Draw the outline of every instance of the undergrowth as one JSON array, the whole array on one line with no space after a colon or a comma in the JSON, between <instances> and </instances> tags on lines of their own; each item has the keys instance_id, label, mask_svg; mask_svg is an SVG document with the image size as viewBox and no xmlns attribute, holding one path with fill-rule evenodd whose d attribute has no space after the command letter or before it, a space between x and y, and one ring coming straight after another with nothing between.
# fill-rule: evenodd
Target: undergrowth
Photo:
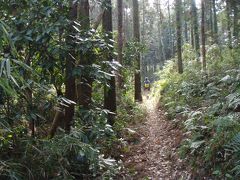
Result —
<instances>
[{"instance_id":1,"label":"undergrowth","mask_svg":"<svg viewBox=\"0 0 240 180\"><path fill-rule=\"evenodd\" d=\"M95 90L93 95L95 100L93 103L94 108L84 113L80 108L76 107L75 123L70 133L66 134L63 130L59 130L57 134L54 138L50 139L38 129L44 129L47 131L46 123L43 127L41 122L36 130L37 134L34 138L29 135L27 127L21 119L13 126L5 121L6 117L1 117L0 130L0 179L89 179L110 179L119 175L122 171L123 166L121 162L122 155L126 150L128 145L127 138L129 138L125 130L132 131L127 126L132 123L138 122L145 117L145 113L140 106L140 104L135 103L133 97L133 91L132 86L127 86L121 93L121 98L119 98L117 114L114 126L110 126L107 122L107 111L100 106L102 91L98 86L94 86Z\"/></svg>"},{"instance_id":2,"label":"undergrowth","mask_svg":"<svg viewBox=\"0 0 240 180\"><path fill-rule=\"evenodd\" d=\"M168 117L176 122L180 122L179 125L184 127L185 133L185 138L179 149L179 153L181 157L186 159L190 164L196 176L205 176L223 179L235 179L240 177L240 122L240 65L240 48L232 49L224 48L214 45L208 47L207 57L208 69L206 73L202 72L200 62L196 59L195 54L189 45L185 45L183 54L184 64L184 73L180 75L176 70L174 59L166 63L165 67L159 74L160 80L155 83L154 94L160 97L160 103L166 108Z\"/></svg>"}]
</instances>

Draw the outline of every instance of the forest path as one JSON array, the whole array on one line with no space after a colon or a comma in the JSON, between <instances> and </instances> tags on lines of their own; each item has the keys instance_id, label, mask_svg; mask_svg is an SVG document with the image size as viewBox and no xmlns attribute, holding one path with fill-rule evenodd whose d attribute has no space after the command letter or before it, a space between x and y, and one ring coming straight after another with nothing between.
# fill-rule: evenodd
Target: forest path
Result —
<instances>
[{"instance_id":1,"label":"forest path","mask_svg":"<svg viewBox=\"0 0 240 180\"><path fill-rule=\"evenodd\" d=\"M137 132L139 140L139 144L131 144L129 148L129 152L126 156L124 161L124 165L128 168L131 173L131 179L149 179L166 180L170 180L189 179L188 174L184 167L182 162L177 155L177 148L180 144L183 137L183 133L170 121L166 119L164 110L157 108L157 103L154 102L154 98L147 98L145 95L143 105L147 110L147 118L146 122L137 124L130 128Z\"/></svg>"}]
</instances>

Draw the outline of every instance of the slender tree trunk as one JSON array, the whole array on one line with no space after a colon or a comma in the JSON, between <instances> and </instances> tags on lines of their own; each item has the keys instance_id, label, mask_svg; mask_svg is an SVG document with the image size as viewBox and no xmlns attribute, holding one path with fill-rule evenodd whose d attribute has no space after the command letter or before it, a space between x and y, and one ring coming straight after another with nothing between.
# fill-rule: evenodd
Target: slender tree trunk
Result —
<instances>
[{"instance_id":1,"label":"slender tree trunk","mask_svg":"<svg viewBox=\"0 0 240 180\"><path fill-rule=\"evenodd\" d=\"M116 105L116 93L115 82L115 78L114 76L112 77L111 78L109 82L110 86L108 89L105 85L104 94L104 108L109 110L111 113L108 114L108 120L110 125L113 125L114 123L114 117L113 113L116 113L117 108ZM103 22L102 20L103 26L103 31L109 35L108 37L111 39L112 39L112 7L111 0L106 0L107 5L108 5L105 10L103 16ZM112 53L109 53L109 56L107 57L108 61L112 62L113 56L112 58ZM108 43L112 44L112 42L110 40ZM113 49L110 50L113 51Z\"/></svg>"},{"instance_id":2,"label":"slender tree trunk","mask_svg":"<svg viewBox=\"0 0 240 180\"><path fill-rule=\"evenodd\" d=\"M210 30L209 28L210 31L211 39L211 44L215 43L214 42L214 25L213 18L214 20L213 15L213 4L211 0L209 2L209 19L210 17L209 22L210 28L209 26Z\"/></svg>"},{"instance_id":3,"label":"slender tree trunk","mask_svg":"<svg viewBox=\"0 0 240 180\"><path fill-rule=\"evenodd\" d=\"M89 75L89 72L86 71L86 67L91 66L94 57L92 57L92 53L90 52L80 52L80 61L78 62L79 66L83 67L82 70L85 71L78 80L77 87L77 101L80 106L82 106L83 109L89 109L90 107L92 96L92 84L93 80L92 79ZM88 0L80 0L79 3L79 16L78 14L79 19L81 22L81 30L86 32L87 31L90 29L90 25L89 2Z\"/></svg>"},{"instance_id":4,"label":"slender tree trunk","mask_svg":"<svg viewBox=\"0 0 240 180\"><path fill-rule=\"evenodd\" d=\"M168 13L168 43L169 53L168 58L170 59L171 58L173 54L172 43L173 41L172 34L171 19L170 8L170 4L169 0L168 1L168 7L167 5Z\"/></svg>"},{"instance_id":5,"label":"slender tree trunk","mask_svg":"<svg viewBox=\"0 0 240 180\"><path fill-rule=\"evenodd\" d=\"M136 42L140 42L140 36L139 19L139 9L138 0L132 0L133 4L133 25L134 41ZM139 101L140 102L142 101L141 86L141 82L140 65L140 52L137 56L136 60L136 64L135 77L135 101Z\"/></svg>"},{"instance_id":6,"label":"slender tree trunk","mask_svg":"<svg viewBox=\"0 0 240 180\"><path fill-rule=\"evenodd\" d=\"M187 5L188 5L186 1L187 0L184 0L184 32L185 42L188 43L189 42L188 29L188 18L187 11L188 13L187 9Z\"/></svg>"},{"instance_id":7,"label":"slender tree trunk","mask_svg":"<svg viewBox=\"0 0 240 180\"><path fill-rule=\"evenodd\" d=\"M199 33L198 18L196 4L195 0L192 0L191 6L192 10L193 25L194 33L194 44L195 50L197 54L198 58L200 54L200 42Z\"/></svg>"},{"instance_id":8,"label":"slender tree trunk","mask_svg":"<svg viewBox=\"0 0 240 180\"><path fill-rule=\"evenodd\" d=\"M181 21L182 9L182 0L176 0L176 26L177 42L177 49L178 65L178 71L180 74L183 73L182 55L182 37L181 39L182 31L182 25Z\"/></svg>"},{"instance_id":9,"label":"slender tree trunk","mask_svg":"<svg viewBox=\"0 0 240 180\"><path fill-rule=\"evenodd\" d=\"M117 58L119 63L122 64L123 62L123 0L119 0L117 1L118 11L118 56ZM123 79L121 75L122 75L121 70L120 68L118 78L118 88L121 89L123 88Z\"/></svg>"},{"instance_id":10,"label":"slender tree trunk","mask_svg":"<svg viewBox=\"0 0 240 180\"><path fill-rule=\"evenodd\" d=\"M146 7L145 2L145 0L142 0L142 32L141 36L142 40L141 38L143 44L145 44L145 22L146 24L145 19L145 15L146 11L145 7L146 9L145 5ZM141 63L141 67L145 67L144 66L145 63L143 62L146 61L146 57L145 54L141 54L141 61L142 59ZM145 71L145 68L142 68L141 71L144 76L147 74L147 71Z\"/></svg>"},{"instance_id":11,"label":"slender tree trunk","mask_svg":"<svg viewBox=\"0 0 240 180\"><path fill-rule=\"evenodd\" d=\"M190 29L191 37L191 45L193 49L195 49L194 42L194 34L193 23L191 21L191 31Z\"/></svg>"},{"instance_id":12,"label":"slender tree trunk","mask_svg":"<svg viewBox=\"0 0 240 180\"><path fill-rule=\"evenodd\" d=\"M206 72L206 54L205 43L206 39L205 34L205 0L201 0L201 32L202 48L202 63L203 71Z\"/></svg>"},{"instance_id":13,"label":"slender tree trunk","mask_svg":"<svg viewBox=\"0 0 240 180\"><path fill-rule=\"evenodd\" d=\"M128 4L125 3L125 9L124 11L125 13L124 12L125 16L124 20L125 18L124 23L124 36L125 34L124 39L125 40L124 43L125 43L130 40L131 35L129 31L129 20L130 22L129 17L127 10L128 8Z\"/></svg>"},{"instance_id":14,"label":"slender tree trunk","mask_svg":"<svg viewBox=\"0 0 240 180\"><path fill-rule=\"evenodd\" d=\"M216 5L216 0L212 0L213 10L213 25L214 39L214 43L218 43L218 29L217 20Z\"/></svg>"},{"instance_id":15,"label":"slender tree trunk","mask_svg":"<svg viewBox=\"0 0 240 180\"><path fill-rule=\"evenodd\" d=\"M239 19L239 10L237 0L233 0L232 5L233 3L233 33L234 39L238 40L239 39L238 34L239 36L239 21L238 23Z\"/></svg>"},{"instance_id":16,"label":"slender tree trunk","mask_svg":"<svg viewBox=\"0 0 240 180\"><path fill-rule=\"evenodd\" d=\"M232 40L231 25L231 7L230 0L226 0L226 7L227 21L227 28L228 40L228 44L229 48L232 48Z\"/></svg>"},{"instance_id":17,"label":"slender tree trunk","mask_svg":"<svg viewBox=\"0 0 240 180\"><path fill-rule=\"evenodd\" d=\"M145 14L146 12L145 7L146 9L145 4L145 0L142 0L143 6L143 14L142 15L143 19L141 20L143 20L142 27L142 31L141 38L143 44L145 41Z\"/></svg>"},{"instance_id":18,"label":"slender tree trunk","mask_svg":"<svg viewBox=\"0 0 240 180\"><path fill-rule=\"evenodd\" d=\"M159 36L160 44L162 55L162 64L163 66L165 59L166 61L165 47L163 42L163 38L161 37L163 37L162 30L162 19L161 15L162 17L161 5L159 1L158 2L158 6L157 4L159 15L159 21L158 28Z\"/></svg>"},{"instance_id":19,"label":"slender tree trunk","mask_svg":"<svg viewBox=\"0 0 240 180\"><path fill-rule=\"evenodd\" d=\"M72 73L75 66L75 61L74 56L75 58L76 52L75 54L74 44L70 38L67 38L67 42L71 48L69 52L69 54L70 54L66 60L66 65L65 90L65 97L70 100L75 101L75 89L76 87L75 82L75 78ZM74 112L74 104L69 104L68 107L65 108L65 114L64 127L66 131L66 132L70 132L70 129L73 122ZM77 3L73 3L71 0L70 5L71 8L69 18L72 22L71 23L71 27L69 27L69 30L70 34L74 32L73 23L77 18Z\"/></svg>"},{"instance_id":20,"label":"slender tree trunk","mask_svg":"<svg viewBox=\"0 0 240 180\"><path fill-rule=\"evenodd\" d=\"M163 56L163 52L162 52L163 50L161 36L161 31L160 27L161 29L160 25L161 27L160 20L161 17L159 16L161 16L159 10L159 5L157 5L157 7L158 17L159 17L157 29L158 29L158 36L159 40L158 38L159 43L158 48L158 54L157 52L160 64L160 69L162 69L163 65L163 60L164 62Z\"/></svg>"},{"instance_id":21,"label":"slender tree trunk","mask_svg":"<svg viewBox=\"0 0 240 180\"><path fill-rule=\"evenodd\" d=\"M159 0L157 0L156 4L157 10L158 22L157 26L158 34L158 39L159 43L158 48L158 55L160 62L160 68L164 67L163 66L163 60L164 62L163 57L163 52L162 52L163 50L161 36L161 17L160 4Z\"/></svg>"}]
</instances>

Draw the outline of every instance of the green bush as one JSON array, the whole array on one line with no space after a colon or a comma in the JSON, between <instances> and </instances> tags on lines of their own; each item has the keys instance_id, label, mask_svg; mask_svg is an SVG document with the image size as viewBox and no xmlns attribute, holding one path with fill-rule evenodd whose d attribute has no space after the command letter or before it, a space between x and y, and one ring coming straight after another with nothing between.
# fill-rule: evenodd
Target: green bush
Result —
<instances>
[{"instance_id":1,"label":"green bush","mask_svg":"<svg viewBox=\"0 0 240 180\"><path fill-rule=\"evenodd\" d=\"M177 72L174 59L168 62L163 70L159 74L160 80L155 83L155 94L158 94L160 101L165 107L170 118L174 119L180 115L183 117L181 122L184 126L187 136L179 150L181 157L189 159L194 170L198 173L197 169L204 169L206 174L219 178L229 177L238 178L240 173L239 168L239 151L235 149L239 146L238 139L238 134L240 130L239 118L240 106L240 97L239 93L240 85L239 57L240 53L239 49L222 49L216 45L208 47L207 58L208 67L207 74L201 72L201 66L190 47L188 45L184 47L183 55L184 63L184 73L180 75ZM226 151L230 149L232 151Z\"/></svg>"}]
</instances>

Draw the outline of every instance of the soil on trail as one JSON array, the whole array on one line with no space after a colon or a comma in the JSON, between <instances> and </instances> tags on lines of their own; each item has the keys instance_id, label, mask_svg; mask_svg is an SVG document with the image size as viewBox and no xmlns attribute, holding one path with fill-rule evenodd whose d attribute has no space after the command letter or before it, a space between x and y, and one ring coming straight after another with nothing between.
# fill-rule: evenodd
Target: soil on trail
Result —
<instances>
[{"instance_id":1,"label":"soil on trail","mask_svg":"<svg viewBox=\"0 0 240 180\"><path fill-rule=\"evenodd\" d=\"M144 98L144 107L145 105L148 113L146 122L136 125L130 128L137 132L139 139L140 143L130 145L129 153L125 157L124 164L129 170L131 172L130 179L146 179L169 180L190 179L189 173L187 172L183 162L180 159L177 154L177 149L179 146L183 137L182 132L170 121L165 118L164 111L160 108L159 110L156 106L152 98Z\"/></svg>"}]
</instances>

